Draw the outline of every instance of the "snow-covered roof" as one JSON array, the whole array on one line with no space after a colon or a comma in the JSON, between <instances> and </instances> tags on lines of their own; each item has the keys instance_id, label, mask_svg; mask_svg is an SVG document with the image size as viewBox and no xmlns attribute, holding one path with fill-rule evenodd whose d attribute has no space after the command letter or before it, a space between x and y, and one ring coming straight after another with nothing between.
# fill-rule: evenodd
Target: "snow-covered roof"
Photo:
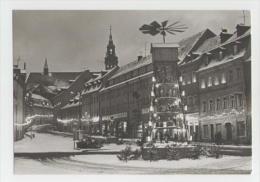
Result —
<instances>
[{"instance_id":1,"label":"snow-covered roof","mask_svg":"<svg viewBox=\"0 0 260 182\"><path fill-rule=\"evenodd\" d=\"M50 101L48 99L40 95L32 93L32 98L35 99L46 101Z\"/></svg>"},{"instance_id":2,"label":"snow-covered roof","mask_svg":"<svg viewBox=\"0 0 260 182\"><path fill-rule=\"evenodd\" d=\"M203 71L211 68L225 64L236 60L244 56L245 55L245 51L242 51L238 54L233 56L233 55L226 57L222 60L220 61L216 60L212 60L207 66L202 67L196 71L198 72Z\"/></svg>"},{"instance_id":3,"label":"snow-covered roof","mask_svg":"<svg viewBox=\"0 0 260 182\"><path fill-rule=\"evenodd\" d=\"M84 89L83 94L89 94L99 90L100 88L101 90L102 85L101 87L101 83L99 86L95 86L94 89L92 86L89 90L85 90Z\"/></svg>"},{"instance_id":4,"label":"snow-covered roof","mask_svg":"<svg viewBox=\"0 0 260 182\"><path fill-rule=\"evenodd\" d=\"M206 52L217 46L221 44L220 36L215 36L213 37L208 39L204 41L202 45L195 51L195 53L199 53L201 54Z\"/></svg>"},{"instance_id":5,"label":"snow-covered roof","mask_svg":"<svg viewBox=\"0 0 260 182\"><path fill-rule=\"evenodd\" d=\"M144 66L148 65L152 63L152 56L150 55L145 57L144 57L140 60L136 60L125 65L119 68L115 73L110 79L112 79L129 72L137 69Z\"/></svg>"},{"instance_id":6,"label":"snow-covered roof","mask_svg":"<svg viewBox=\"0 0 260 182\"><path fill-rule=\"evenodd\" d=\"M131 81L138 79L142 77L148 76L153 74L153 71L149 71L151 72L148 72L144 74L138 76L124 81L111 86L102 88L101 91L103 91L116 87Z\"/></svg>"},{"instance_id":7,"label":"snow-covered roof","mask_svg":"<svg viewBox=\"0 0 260 182\"><path fill-rule=\"evenodd\" d=\"M77 102L72 102L74 103L69 103L62 107L61 109L65 109L74 107L78 107L78 106L82 104L80 102L80 104Z\"/></svg>"},{"instance_id":8,"label":"snow-covered roof","mask_svg":"<svg viewBox=\"0 0 260 182\"><path fill-rule=\"evenodd\" d=\"M206 29L193 35L187 38L183 39L178 43L180 47L179 48L179 59L182 61L193 48L205 33L209 33L206 35L212 36L216 35L211 31L208 29Z\"/></svg>"},{"instance_id":9,"label":"snow-covered roof","mask_svg":"<svg viewBox=\"0 0 260 182\"><path fill-rule=\"evenodd\" d=\"M152 47L161 48L168 48L175 47L179 47L179 44L177 43L152 43L151 45Z\"/></svg>"}]
</instances>

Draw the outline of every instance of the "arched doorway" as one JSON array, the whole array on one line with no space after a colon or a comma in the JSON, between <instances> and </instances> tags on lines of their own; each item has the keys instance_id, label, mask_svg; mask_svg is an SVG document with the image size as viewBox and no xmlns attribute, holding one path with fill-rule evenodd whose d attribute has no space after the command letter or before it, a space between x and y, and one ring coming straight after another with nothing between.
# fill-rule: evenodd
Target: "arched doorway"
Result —
<instances>
[{"instance_id":1,"label":"arched doorway","mask_svg":"<svg viewBox=\"0 0 260 182\"><path fill-rule=\"evenodd\" d=\"M225 124L226 132L226 139L227 141L231 141L232 139L232 127L231 123L227 123Z\"/></svg>"}]
</instances>

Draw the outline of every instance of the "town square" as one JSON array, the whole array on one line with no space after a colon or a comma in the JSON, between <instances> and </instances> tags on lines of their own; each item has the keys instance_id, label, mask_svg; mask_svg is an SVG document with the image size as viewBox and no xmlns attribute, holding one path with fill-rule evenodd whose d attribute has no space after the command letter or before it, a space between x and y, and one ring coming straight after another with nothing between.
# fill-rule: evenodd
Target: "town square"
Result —
<instances>
[{"instance_id":1,"label":"town square","mask_svg":"<svg viewBox=\"0 0 260 182\"><path fill-rule=\"evenodd\" d=\"M251 34L250 11L244 10L211 11L165 10L158 11L130 10L111 11L101 10L68 11L64 10L14 10L13 15L13 113L14 174L220 174L251 174L252 146L251 85Z\"/></svg>"}]
</instances>

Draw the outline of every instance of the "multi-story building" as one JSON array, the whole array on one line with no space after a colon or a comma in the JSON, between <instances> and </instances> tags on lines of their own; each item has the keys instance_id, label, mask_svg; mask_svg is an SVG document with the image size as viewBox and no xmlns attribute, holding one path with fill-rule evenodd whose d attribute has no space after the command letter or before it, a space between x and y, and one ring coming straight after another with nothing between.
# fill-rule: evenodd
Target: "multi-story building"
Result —
<instances>
[{"instance_id":1,"label":"multi-story building","mask_svg":"<svg viewBox=\"0 0 260 182\"><path fill-rule=\"evenodd\" d=\"M25 91L25 84L26 74L25 69L23 70L22 71L19 67L18 69L18 65L14 65L13 72L13 110L14 136L14 141L21 139L24 135L24 129L25 119L24 121L25 111L24 101Z\"/></svg>"},{"instance_id":2,"label":"multi-story building","mask_svg":"<svg viewBox=\"0 0 260 182\"><path fill-rule=\"evenodd\" d=\"M251 143L251 121L250 117L251 113L251 96L250 92L251 72L250 67L251 63L250 36L250 27L243 25L237 25L235 34L229 34L224 30L220 35L208 40L197 51L200 55L202 63L197 71L197 75L199 82L200 115L199 119L201 132L201 141L215 141L216 134L220 134L223 141L227 143Z\"/></svg>"}]
</instances>

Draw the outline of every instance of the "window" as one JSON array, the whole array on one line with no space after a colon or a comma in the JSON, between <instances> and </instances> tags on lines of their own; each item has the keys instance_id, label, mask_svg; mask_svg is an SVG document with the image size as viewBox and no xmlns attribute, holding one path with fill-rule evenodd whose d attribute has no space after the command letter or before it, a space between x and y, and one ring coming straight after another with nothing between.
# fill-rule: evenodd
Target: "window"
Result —
<instances>
[{"instance_id":1,"label":"window","mask_svg":"<svg viewBox=\"0 0 260 182\"><path fill-rule=\"evenodd\" d=\"M180 79L181 81L182 79L181 83L182 81L182 85L186 85L186 74L183 73Z\"/></svg>"},{"instance_id":2,"label":"window","mask_svg":"<svg viewBox=\"0 0 260 182\"><path fill-rule=\"evenodd\" d=\"M207 55L205 55L204 61L206 67L209 63L209 56Z\"/></svg>"},{"instance_id":3,"label":"window","mask_svg":"<svg viewBox=\"0 0 260 182\"><path fill-rule=\"evenodd\" d=\"M214 104L213 100L210 100L209 103L209 111L213 111L214 109Z\"/></svg>"},{"instance_id":4,"label":"window","mask_svg":"<svg viewBox=\"0 0 260 182\"><path fill-rule=\"evenodd\" d=\"M223 51L219 51L219 60L223 59Z\"/></svg>"},{"instance_id":5,"label":"window","mask_svg":"<svg viewBox=\"0 0 260 182\"><path fill-rule=\"evenodd\" d=\"M208 79L208 87L211 87L212 85L212 79L211 75Z\"/></svg>"},{"instance_id":6,"label":"window","mask_svg":"<svg viewBox=\"0 0 260 182\"><path fill-rule=\"evenodd\" d=\"M225 84L226 82L226 77L225 73L222 73L221 80L221 84Z\"/></svg>"},{"instance_id":7,"label":"window","mask_svg":"<svg viewBox=\"0 0 260 182\"><path fill-rule=\"evenodd\" d=\"M217 85L215 86L219 85L219 80L218 76L215 76L214 83L214 85Z\"/></svg>"},{"instance_id":8,"label":"window","mask_svg":"<svg viewBox=\"0 0 260 182\"><path fill-rule=\"evenodd\" d=\"M223 109L227 109L227 107L228 101L226 97L224 97L223 100Z\"/></svg>"},{"instance_id":9,"label":"window","mask_svg":"<svg viewBox=\"0 0 260 182\"><path fill-rule=\"evenodd\" d=\"M201 88L204 89L206 87L205 82L205 80L203 78L201 81Z\"/></svg>"},{"instance_id":10,"label":"window","mask_svg":"<svg viewBox=\"0 0 260 182\"><path fill-rule=\"evenodd\" d=\"M221 132L222 125L221 124L221 123L217 124L216 125L216 133Z\"/></svg>"},{"instance_id":11,"label":"window","mask_svg":"<svg viewBox=\"0 0 260 182\"><path fill-rule=\"evenodd\" d=\"M192 74L192 82L195 83L196 83L196 75L194 71Z\"/></svg>"},{"instance_id":12,"label":"window","mask_svg":"<svg viewBox=\"0 0 260 182\"><path fill-rule=\"evenodd\" d=\"M193 101L193 105L196 105L197 103L197 96L194 96Z\"/></svg>"},{"instance_id":13,"label":"window","mask_svg":"<svg viewBox=\"0 0 260 182\"><path fill-rule=\"evenodd\" d=\"M241 121L237 122L237 136L245 136L245 132L246 128L245 123L244 121Z\"/></svg>"},{"instance_id":14,"label":"window","mask_svg":"<svg viewBox=\"0 0 260 182\"><path fill-rule=\"evenodd\" d=\"M217 100L217 105L216 109L219 110L220 110L221 106L221 101L219 97Z\"/></svg>"},{"instance_id":15,"label":"window","mask_svg":"<svg viewBox=\"0 0 260 182\"><path fill-rule=\"evenodd\" d=\"M190 96L188 98L188 105L193 105L193 98L194 97Z\"/></svg>"},{"instance_id":16,"label":"window","mask_svg":"<svg viewBox=\"0 0 260 182\"><path fill-rule=\"evenodd\" d=\"M241 78L241 69L239 68L237 68L237 77L238 79Z\"/></svg>"},{"instance_id":17,"label":"window","mask_svg":"<svg viewBox=\"0 0 260 182\"><path fill-rule=\"evenodd\" d=\"M231 69L229 72L229 81L232 82L233 80L233 71Z\"/></svg>"},{"instance_id":18,"label":"window","mask_svg":"<svg viewBox=\"0 0 260 182\"><path fill-rule=\"evenodd\" d=\"M192 80L191 76L192 75L187 75L187 84L191 84L191 78Z\"/></svg>"},{"instance_id":19,"label":"window","mask_svg":"<svg viewBox=\"0 0 260 182\"><path fill-rule=\"evenodd\" d=\"M206 112L207 108L207 106L206 101L203 101L202 106L202 111L205 112Z\"/></svg>"},{"instance_id":20,"label":"window","mask_svg":"<svg viewBox=\"0 0 260 182\"><path fill-rule=\"evenodd\" d=\"M230 96L230 107L233 108L235 107L235 97L234 96Z\"/></svg>"},{"instance_id":21,"label":"window","mask_svg":"<svg viewBox=\"0 0 260 182\"><path fill-rule=\"evenodd\" d=\"M237 94L236 96L237 102L237 106L240 107L243 105L243 99L242 94Z\"/></svg>"},{"instance_id":22,"label":"window","mask_svg":"<svg viewBox=\"0 0 260 182\"><path fill-rule=\"evenodd\" d=\"M208 130L208 125L203 125L203 132L204 138L208 138L209 131Z\"/></svg>"},{"instance_id":23,"label":"window","mask_svg":"<svg viewBox=\"0 0 260 182\"><path fill-rule=\"evenodd\" d=\"M238 45L236 43L233 48L233 53L234 55L237 54L238 50Z\"/></svg>"}]
</instances>

